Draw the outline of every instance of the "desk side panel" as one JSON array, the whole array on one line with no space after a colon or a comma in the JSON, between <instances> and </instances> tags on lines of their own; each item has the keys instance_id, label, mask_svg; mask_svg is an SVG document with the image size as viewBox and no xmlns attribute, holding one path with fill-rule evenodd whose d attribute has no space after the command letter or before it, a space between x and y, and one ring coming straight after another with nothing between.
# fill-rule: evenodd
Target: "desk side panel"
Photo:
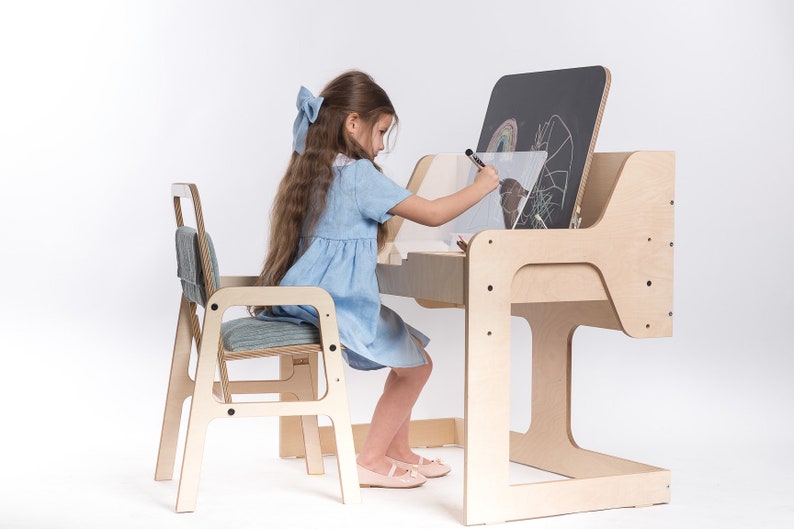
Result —
<instances>
[{"instance_id":1,"label":"desk side panel","mask_svg":"<svg viewBox=\"0 0 794 529\"><path fill-rule=\"evenodd\" d=\"M600 218L590 228L537 230L486 230L471 238L468 251L468 278L474 273L486 283L479 285L469 284L471 303L476 303L493 290L511 289L514 276L520 269L529 265L549 265L553 280L561 284L546 288L557 290L568 288L565 275L555 272L573 264L590 265L600 276L603 287L624 332L633 337L659 337L672 335L673 257L673 203L674 154L662 152L639 152L626 155ZM584 287L597 286L597 281L582 279ZM555 301L555 299L534 299L527 296L526 301ZM611 160L616 167L622 158L616 157ZM593 295L585 291L582 295L587 299ZM530 281L521 279L523 285Z\"/></svg>"},{"instance_id":2,"label":"desk side panel","mask_svg":"<svg viewBox=\"0 0 794 529\"><path fill-rule=\"evenodd\" d=\"M625 332L634 337L659 337L672 335L674 251L674 189L675 155L671 152L635 152L625 160L603 216L591 229L606 250L599 258L598 267L604 277L614 306Z\"/></svg>"}]
</instances>

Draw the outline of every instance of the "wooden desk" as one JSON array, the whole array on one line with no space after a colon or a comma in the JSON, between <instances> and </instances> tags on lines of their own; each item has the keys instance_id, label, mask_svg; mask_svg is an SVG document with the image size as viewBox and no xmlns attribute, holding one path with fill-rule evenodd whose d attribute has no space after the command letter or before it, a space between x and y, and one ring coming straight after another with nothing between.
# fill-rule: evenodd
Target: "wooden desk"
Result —
<instances>
[{"instance_id":1,"label":"wooden desk","mask_svg":"<svg viewBox=\"0 0 794 529\"><path fill-rule=\"evenodd\" d=\"M667 152L595 153L582 204L582 228L575 230L487 230L472 237L467 253L413 253L396 265L394 255L385 255L377 271L381 293L412 297L427 307L459 307L466 311L465 404L463 420L452 418L412 423L411 442L414 446L460 445L465 450L463 524L493 523L577 512L665 503L670 501L670 471L583 449L575 443L571 431L571 335L581 325L620 330L635 338L672 336L674 179L674 153ZM532 383L531 424L527 433L509 431L510 325L512 315L524 318L532 329ZM509 485L509 460L570 478L540 483ZM416 192L431 162L421 159L408 186ZM358 445L368 426L354 426L354 436ZM327 431L323 441L333 451ZM283 454L294 454L300 449L294 446Z\"/></svg>"}]
</instances>

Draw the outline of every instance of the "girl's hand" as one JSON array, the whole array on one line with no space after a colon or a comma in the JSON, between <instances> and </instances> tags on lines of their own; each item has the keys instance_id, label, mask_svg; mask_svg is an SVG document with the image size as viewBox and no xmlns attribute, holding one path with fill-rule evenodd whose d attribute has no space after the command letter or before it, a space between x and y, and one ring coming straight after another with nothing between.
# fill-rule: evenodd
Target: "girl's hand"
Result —
<instances>
[{"instance_id":1,"label":"girl's hand","mask_svg":"<svg viewBox=\"0 0 794 529\"><path fill-rule=\"evenodd\" d=\"M498 172L493 165L489 165L484 167L477 172L474 179L473 185L479 187L483 192L483 196L494 190L499 184Z\"/></svg>"}]
</instances>

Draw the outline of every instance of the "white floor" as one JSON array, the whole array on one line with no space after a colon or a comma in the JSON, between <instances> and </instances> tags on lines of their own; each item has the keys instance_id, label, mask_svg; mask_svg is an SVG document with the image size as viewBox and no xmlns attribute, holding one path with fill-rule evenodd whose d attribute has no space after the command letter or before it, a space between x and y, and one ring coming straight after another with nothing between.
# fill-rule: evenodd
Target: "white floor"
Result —
<instances>
[{"instance_id":1,"label":"white floor","mask_svg":"<svg viewBox=\"0 0 794 529\"><path fill-rule=\"evenodd\" d=\"M210 426L196 513L175 514L174 507L178 481L155 482L153 478L168 368L168 335L131 341L114 349L64 347L59 339L77 328L64 324L39 338L38 349L49 352L44 370L37 355L10 354L4 367L13 375L4 381L3 433L0 437L0 529L267 528L462 528L462 448L450 447L419 450L425 456L443 458L453 466L452 474L410 491L364 489L362 504L342 505L334 457L326 458L326 475L306 476L302 460L278 458L276 419L219 419ZM575 401L574 434L582 447L672 470L671 504L508 522L504 528L599 528L790 529L794 526L794 465L790 428L790 390L771 383L791 372L785 363L783 373L749 377L749 367L733 374L725 370L715 373L712 363L701 369L682 353L665 357L673 372L662 372L664 362L652 363L658 352L641 357L657 374L642 379L622 377L627 388L608 378L611 358L607 351L601 355L580 354L578 388L595 379L599 386L581 388ZM436 403L445 395L460 399L459 386L439 386L453 366L443 354L437 354L434 386L427 389L423 404ZM347 388L359 412L378 396L375 390L362 386L378 374L350 374ZM522 483L540 479L539 471L513 464L511 480ZM7 351L26 352L22 339L33 333L12 334ZM675 376L680 388L663 395L663 387ZM704 389L689 380L709 380L713 384ZM620 394L635 395L633 399L616 400ZM95 343L114 343L98 335ZM594 359L607 364L600 370Z\"/></svg>"},{"instance_id":2,"label":"white floor","mask_svg":"<svg viewBox=\"0 0 794 529\"><path fill-rule=\"evenodd\" d=\"M173 509L178 481L154 482L153 477L157 438L157 421L145 420L147 428L125 427L122 421L101 417L102 406L92 420L90 408L73 421L75 428L95 420L110 427L107 436L87 436L84 443L74 444L68 421L57 421L66 430L58 432L47 428L30 429L24 458L6 450L0 497L0 526L4 529L41 528L193 528L246 527L336 528L362 527L385 528L461 527L463 450L453 447L419 450L428 457L442 457L455 468L451 476L429 481L424 487L407 491L363 489L363 503L346 505L340 501L335 458L326 457L326 476L306 476L302 460L277 458L275 420L219 421L210 428L196 512L177 515ZM794 526L794 463L783 447L696 446L641 450L649 464L662 457L673 472L672 502L666 505L567 515L544 519L509 522L505 529L520 528L790 528ZM514 464L511 479L518 483L545 479L537 471Z\"/></svg>"}]
</instances>

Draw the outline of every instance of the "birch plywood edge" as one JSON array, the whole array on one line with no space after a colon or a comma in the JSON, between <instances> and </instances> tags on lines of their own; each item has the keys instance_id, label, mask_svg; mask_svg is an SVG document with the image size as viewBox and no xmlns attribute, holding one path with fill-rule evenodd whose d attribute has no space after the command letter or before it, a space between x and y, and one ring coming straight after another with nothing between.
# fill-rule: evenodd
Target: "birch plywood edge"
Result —
<instances>
[{"instance_id":1,"label":"birch plywood edge","mask_svg":"<svg viewBox=\"0 0 794 529\"><path fill-rule=\"evenodd\" d=\"M563 281L568 266L575 263L592 265L600 275L610 303L624 332L631 337L659 337L672 335L674 198L674 152L639 151L631 153L595 153L583 202L583 228L546 230L486 230L473 237L468 250L468 269L489 271L490 287L510 290L512 281L518 270L527 265L559 265L557 278Z\"/></svg>"}]
</instances>

